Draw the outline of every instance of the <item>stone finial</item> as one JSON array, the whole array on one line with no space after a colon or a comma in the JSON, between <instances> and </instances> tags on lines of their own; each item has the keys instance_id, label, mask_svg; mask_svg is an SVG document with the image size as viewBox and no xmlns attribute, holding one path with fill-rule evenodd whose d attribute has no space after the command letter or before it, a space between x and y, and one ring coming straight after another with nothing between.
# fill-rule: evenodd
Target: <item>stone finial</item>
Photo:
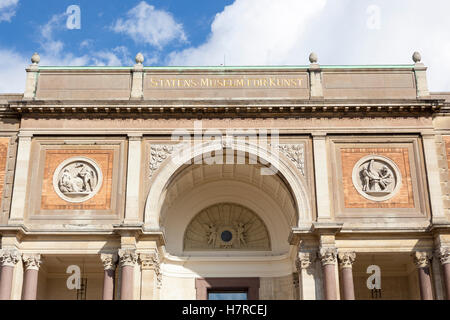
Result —
<instances>
[{"instance_id":1,"label":"stone finial","mask_svg":"<svg viewBox=\"0 0 450 320\"><path fill-rule=\"evenodd\" d=\"M318 62L318 57L316 53L312 52L309 56L309 60L311 64L312 63L314 64Z\"/></svg>"},{"instance_id":2,"label":"stone finial","mask_svg":"<svg viewBox=\"0 0 450 320\"><path fill-rule=\"evenodd\" d=\"M35 52L32 56L31 59L32 64L35 65L39 64L40 60L40 58L39 54Z\"/></svg>"},{"instance_id":3,"label":"stone finial","mask_svg":"<svg viewBox=\"0 0 450 320\"><path fill-rule=\"evenodd\" d=\"M135 59L136 63L139 64L143 64L144 60L144 58L143 54L139 52L136 56Z\"/></svg>"},{"instance_id":4,"label":"stone finial","mask_svg":"<svg viewBox=\"0 0 450 320\"><path fill-rule=\"evenodd\" d=\"M412 58L415 63L420 63L422 58L420 53L416 51L415 53L414 51Z\"/></svg>"}]
</instances>

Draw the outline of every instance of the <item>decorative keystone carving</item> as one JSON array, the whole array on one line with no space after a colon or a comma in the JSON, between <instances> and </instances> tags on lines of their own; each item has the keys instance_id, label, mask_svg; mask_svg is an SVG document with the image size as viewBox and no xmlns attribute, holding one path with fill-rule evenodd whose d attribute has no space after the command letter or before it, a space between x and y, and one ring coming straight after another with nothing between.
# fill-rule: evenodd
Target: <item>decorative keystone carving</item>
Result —
<instances>
[{"instance_id":1,"label":"decorative keystone carving","mask_svg":"<svg viewBox=\"0 0 450 320\"><path fill-rule=\"evenodd\" d=\"M352 268L352 266L354 262L356 257L356 253L354 252L339 252L338 255L339 265L341 269L344 268Z\"/></svg>"},{"instance_id":2,"label":"decorative keystone carving","mask_svg":"<svg viewBox=\"0 0 450 320\"><path fill-rule=\"evenodd\" d=\"M321 260L322 266L334 264L336 264L337 255L337 251L336 248L321 248L319 252L319 259Z\"/></svg>"},{"instance_id":3,"label":"decorative keystone carving","mask_svg":"<svg viewBox=\"0 0 450 320\"><path fill-rule=\"evenodd\" d=\"M439 258L442 265L450 263L450 248L441 248L439 251Z\"/></svg>"},{"instance_id":4,"label":"decorative keystone carving","mask_svg":"<svg viewBox=\"0 0 450 320\"><path fill-rule=\"evenodd\" d=\"M120 265L121 267L128 266L134 266L137 262L138 257L134 249L119 249L118 253L119 257Z\"/></svg>"},{"instance_id":5,"label":"decorative keystone carving","mask_svg":"<svg viewBox=\"0 0 450 320\"><path fill-rule=\"evenodd\" d=\"M316 254L313 252L299 252L298 255L296 262L296 266L299 273L303 269L307 269L311 267L315 261L316 259Z\"/></svg>"},{"instance_id":6,"label":"decorative keystone carving","mask_svg":"<svg viewBox=\"0 0 450 320\"><path fill-rule=\"evenodd\" d=\"M39 270L41 262L41 258L40 254L24 254L23 253L22 258L25 268L25 270Z\"/></svg>"},{"instance_id":7,"label":"decorative keystone carving","mask_svg":"<svg viewBox=\"0 0 450 320\"><path fill-rule=\"evenodd\" d=\"M0 250L0 261L2 266L6 266L13 267L21 260L21 257L19 251L15 249L4 249Z\"/></svg>"},{"instance_id":8,"label":"decorative keystone carving","mask_svg":"<svg viewBox=\"0 0 450 320\"><path fill-rule=\"evenodd\" d=\"M152 145L150 149L150 178L153 176L154 172L158 169L162 162L168 158L173 152L173 146L171 145Z\"/></svg>"},{"instance_id":9,"label":"decorative keystone carving","mask_svg":"<svg viewBox=\"0 0 450 320\"><path fill-rule=\"evenodd\" d=\"M304 159L305 155L304 148L304 144L281 144L279 145L278 146L279 150L289 159L291 160L300 171L303 176L305 175L304 170Z\"/></svg>"},{"instance_id":10,"label":"decorative keystone carving","mask_svg":"<svg viewBox=\"0 0 450 320\"><path fill-rule=\"evenodd\" d=\"M102 253L100 257L103 264L104 270L115 270L117 265L118 259L118 254L116 253Z\"/></svg>"},{"instance_id":11,"label":"decorative keystone carving","mask_svg":"<svg viewBox=\"0 0 450 320\"><path fill-rule=\"evenodd\" d=\"M425 268L430 266L430 261L432 256L430 252L424 251L422 252L416 251L413 256L414 262L417 268Z\"/></svg>"}]
</instances>

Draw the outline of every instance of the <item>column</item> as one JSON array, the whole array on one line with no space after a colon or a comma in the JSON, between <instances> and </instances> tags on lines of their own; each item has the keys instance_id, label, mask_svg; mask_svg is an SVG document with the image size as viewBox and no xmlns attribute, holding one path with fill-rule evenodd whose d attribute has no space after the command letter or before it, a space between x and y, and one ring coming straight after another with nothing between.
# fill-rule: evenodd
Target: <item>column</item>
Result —
<instances>
[{"instance_id":1,"label":"column","mask_svg":"<svg viewBox=\"0 0 450 320\"><path fill-rule=\"evenodd\" d=\"M24 254L22 258L23 260L25 270L24 277L24 281L22 289L22 300L36 300L38 283L38 275L41 262L40 258L40 254L36 254L30 255Z\"/></svg>"},{"instance_id":2,"label":"column","mask_svg":"<svg viewBox=\"0 0 450 320\"><path fill-rule=\"evenodd\" d=\"M343 297L344 300L355 300L354 286L353 277L352 266L355 260L356 256L355 252L339 252L338 255L339 262L339 266L341 271Z\"/></svg>"},{"instance_id":3,"label":"column","mask_svg":"<svg viewBox=\"0 0 450 320\"><path fill-rule=\"evenodd\" d=\"M325 299L328 300L337 300L337 292L335 272L336 264L336 248L321 248L319 252L319 257L322 264L323 276Z\"/></svg>"},{"instance_id":4,"label":"column","mask_svg":"<svg viewBox=\"0 0 450 320\"><path fill-rule=\"evenodd\" d=\"M162 277L160 270L160 262L158 252L155 251L150 253L140 253L139 257L141 264L142 276L141 281L141 300L155 300L159 298L157 295L157 290L161 287L161 283Z\"/></svg>"},{"instance_id":5,"label":"column","mask_svg":"<svg viewBox=\"0 0 450 320\"><path fill-rule=\"evenodd\" d=\"M319 298L316 294L316 282L319 282L315 275L315 264L317 255L317 251L313 251L309 252L299 252L296 262L296 267L298 272L299 282L300 300L315 300Z\"/></svg>"},{"instance_id":6,"label":"column","mask_svg":"<svg viewBox=\"0 0 450 320\"><path fill-rule=\"evenodd\" d=\"M431 253L427 252L414 252L414 263L418 269L419 281L420 292L422 300L433 300L432 286L431 282L430 271L430 265Z\"/></svg>"},{"instance_id":7,"label":"column","mask_svg":"<svg viewBox=\"0 0 450 320\"><path fill-rule=\"evenodd\" d=\"M427 173L430 201L432 212L432 220L433 224L440 223L447 223L447 222L444 210L443 201L444 197L442 193L440 179L440 171L438 163L437 149L436 142L434 134L422 134L423 143L425 160Z\"/></svg>"},{"instance_id":8,"label":"column","mask_svg":"<svg viewBox=\"0 0 450 320\"><path fill-rule=\"evenodd\" d=\"M115 276L115 272L118 259L117 253L102 253L100 257L104 267L104 276L103 293L102 300L114 300Z\"/></svg>"},{"instance_id":9,"label":"column","mask_svg":"<svg viewBox=\"0 0 450 320\"><path fill-rule=\"evenodd\" d=\"M28 178L29 164L31 148L32 139L32 135L25 133L20 133L19 138L17 156L14 182L11 206L11 210L9 224L19 224L23 223L24 214L26 203L26 193Z\"/></svg>"},{"instance_id":10,"label":"column","mask_svg":"<svg viewBox=\"0 0 450 320\"><path fill-rule=\"evenodd\" d=\"M450 300L450 248L441 248L440 253L440 261L442 265L444 280L446 299L446 300Z\"/></svg>"},{"instance_id":11,"label":"column","mask_svg":"<svg viewBox=\"0 0 450 320\"><path fill-rule=\"evenodd\" d=\"M139 223L139 196L141 173L141 148L142 134L129 134L128 149L128 160L127 177L126 200L125 223Z\"/></svg>"},{"instance_id":12,"label":"column","mask_svg":"<svg viewBox=\"0 0 450 320\"><path fill-rule=\"evenodd\" d=\"M330 197L329 184L328 163L327 158L326 135L324 132L319 134L313 134L314 161L315 183L316 188L317 210L317 218L318 222L325 221L329 221L331 218L331 212Z\"/></svg>"},{"instance_id":13,"label":"column","mask_svg":"<svg viewBox=\"0 0 450 320\"><path fill-rule=\"evenodd\" d=\"M134 268L137 262L137 255L134 249L119 249L119 258L121 270L121 300L133 300L133 290L134 272Z\"/></svg>"},{"instance_id":14,"label":"column","mask_svg":"<svg viewBox=\"0 0 450 320\"><path fill-rule=\"evenodd\" d=\"M10 300L11 298L12 285L14 272L14 269L16 265L21 259L19 251L15 249L2 249L0 252L0 259L2 267L1 266L0 289L0 300Z\"/></svg>"}]
</instances>

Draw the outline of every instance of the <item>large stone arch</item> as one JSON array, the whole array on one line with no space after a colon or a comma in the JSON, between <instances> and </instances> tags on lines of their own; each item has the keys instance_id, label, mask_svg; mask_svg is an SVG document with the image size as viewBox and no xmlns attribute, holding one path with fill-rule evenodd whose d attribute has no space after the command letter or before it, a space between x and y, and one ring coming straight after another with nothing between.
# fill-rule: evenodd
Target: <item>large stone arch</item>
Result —
<instances>
[{"instance_id":1,"label":"large stone arch","mask_svg":"<svg viewBox=\"0 0 450 320\"><path fill-rule=\"evenodd\" d=\"M247 153L258 157L263 160L276 170L291 192L295 206L297 217L297 225L292 227L305 227L309 228L313 220L313 215L308 191L305 180L290 161L280 154L272 152L255 144L245 142L236 141L229 143L226 147L236 151ZM145 205L144 218L145 227L149 229L160 229L160 215L166 192L169 185L172 179L176 174L180 170L189 162L198 157L224 148L221 141L214 141L191 146L184 151L176 162L167 159L155 173L154 178L149 190Z\"/></svg>"}]
</instances>

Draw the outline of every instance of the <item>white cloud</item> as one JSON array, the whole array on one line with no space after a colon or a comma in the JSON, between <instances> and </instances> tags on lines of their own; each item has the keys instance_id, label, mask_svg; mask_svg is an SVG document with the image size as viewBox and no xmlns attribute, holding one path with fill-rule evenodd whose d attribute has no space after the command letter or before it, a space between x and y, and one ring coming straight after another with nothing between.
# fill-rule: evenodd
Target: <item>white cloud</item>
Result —
<instances>
[{"instance_id":1,"label":"white cloud","mask_svg":"<svg viewBox=\"0 0 450 320\"><path fill-rule=\"evenodd\" d=\"M51 18L40 30L39 39L41 46L42 52L40 53L41 57L41 65L64 66L81 66L85 65L106 66L122 66L124 63L129 64L131 60L127 49L123 46L119 46L111 50L90 51L86 54L78 56L66 51L64 42L55 38L55 32L63 30L70 33L71 31L65 29L67 14L65 13L53 15ZM85 40L79 45L83 48L89 48L92 44L93 40Z\"/></svg>"},{"instance_id":2,"label":"white cloud","mask_svg":"<svg viewBox=\"0 0 450 320\"><path fill-rule=\"evenodd\" d=\"M112 30L117 33L125 34L132 38L136 43L146 43L161 49L170 42L175 41L179 41L183 42L187 41L182 25L176 22L172 15L167 11L155 9L155 7L146 3L144 0L128 12L126 19L118 19L113 26Z\"/></svg>"},{"instance_id":3,"label":"white cloud","mask_svg":"<svg viewBox=\"0 0 450 320\"><path fill-rule=\"evenodd\" d=\"M275 63L279 64L288 63L293 54L293 49L308 30L308 26L312 19L316 18L326 4L326 0L305 1L299 0L236 0L233 4L226 7L221 13L217 14L211 26L211 33L209 38L203 45L170 54L169 64L176 65L217 65L222 64L225 56L226 64L245 65L253 65Z\"/></svg>"},{"instance_id":4,"label":"white cloud","mask_svg":"<svg viewBox=\"0 0 450 320\"><path fill-rule=\"evenodd\" d=\"M363 0L359 1L349 0L332 1L322 0L315 1L305 0L237 0L216 15L211 27L211 32L207 40L202 44L169 54L166 63L170 65L221 65L225 59L227 65L304 65L309 63L308 54L314 50L318 55L320 64L412 64L411 55L416 49L422 53L424 63L429 67L428 76L430 89L434 91L450 90L450 58L450 38L448 34L450 23L448 16L450 9L450 0L436 0L429 4L419 0ZM367 28L368 15L367 8L374 4L380 7L380 30L375 30Z\"/></svg>"},{"instance_id":5,"label":"white cloud","mask_svg":"<svg viewBox=\"0 0 450 320\"><path fill-rule=\"evenodd\" d=\"M11 18L15 15L17 6L19 2L19 0L0 0L0 22L5 21L11 21Z\"/></svg>"},{"instance_id":6,"label":"white cloud","mask_svg":"<svg viewBox=\"0 0 450 320\"><path fill-rule=\"evenodd\" d=\"M30 63L29 60L18 54L12 50L0 49L0 68L1 72L0 77L0 93L24 93L26 72L25 71L26 66Z\"/></svg>"}]
</instances>

